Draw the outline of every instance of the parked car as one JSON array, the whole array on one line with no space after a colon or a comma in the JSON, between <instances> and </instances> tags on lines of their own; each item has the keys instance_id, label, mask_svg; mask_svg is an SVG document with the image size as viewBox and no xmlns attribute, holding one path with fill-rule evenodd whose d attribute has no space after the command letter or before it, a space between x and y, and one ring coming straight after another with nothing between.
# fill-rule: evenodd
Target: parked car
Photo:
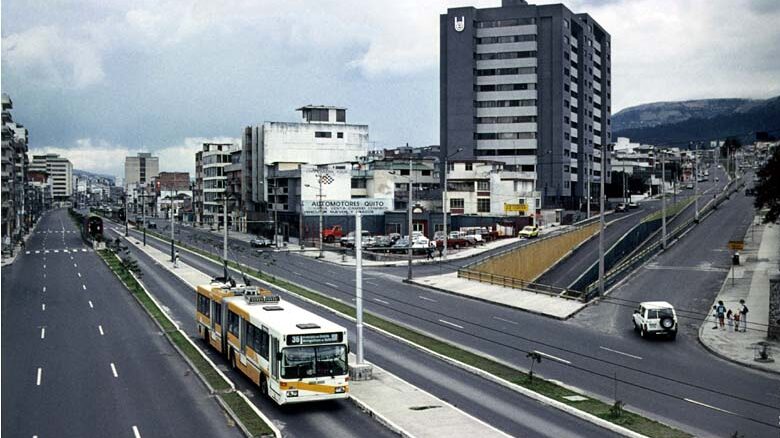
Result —
<instances>
[{"instance_id":1,"label":"parked car","mask_svg":"<svg viewBox=\"0 0 780 438\"><path fill-rule=\"evenodd\" d=\"M146 228L151 229L157 229L157 223L155 222L147 222L147 224Z\"/></svg>"},{"instance_id":2,"label":"parked car","mask_svg":"<svg viewBox=\"0 0 780 438\"><path fill-rule=\"evenodd\" d=\"M694 188L694 184L693 183L689 183L686 185L686 189L692 189Z\"/></svg>"},{"instance_id":3,"label":"parked car","mask_svg":"<svg viewBox=\"0 0 780 438\"><path fill-rule=\"evenodd\" d=\"M270 239L260 236L257 237L250 240L250 246L256 248L268 247L272 246L273 242Z\"/></svg>"},{"instance_id":4,"label":"parked car","mask_svg":"<svg viewBox=\"0 0 780 438\"><path fill-rule=\"evenodd\" d=\"M667 335L671 339L675 339L678 329L678 322L675 310L670 303L663 301L650 301L646 302L641 302L633 314L633 322L634 330L640 333L643 338L653 334Z\"/></svg>"},{"instance_id":5,"label":"parked car","mask_svg":"<svg viewBox=\"0 0 780 438\"><path fill-rule=\"evenodd\" d=\"M347 233L347 236L340 238L340 245L344 247L348 247L350 248L355 246L355 232L354 231ZM370 231L362 231L362 243L365 248L367 242L370 237Z\"/></svg>"},{"instance_id":6,"label":"parked car","mask_svg":"<svg viewBox=\"0 0 780 438\"><path fill-rule=\"evenodd\" d=\"M387 235L391 240L394 243L398 241L401 237L402 236L398 233L391 233Z\"/></svg>"},{"instance_id":7,"label":"parked car","mask_svg":"<svg viewBox=\"0 0 780 438\"><path fill-rule=\"evenodd\" d=\"M339 225L332 226L334 227L323 229L322 234L323 241L328 243L332 243L339 239L340 239L344 236L342 227Z\"/></svg>"},{"instance_id":8,"label":"parked car","mask_svg":"<svg viewBox=\"0 0 780 438\"><path fill-rule=\"evenodd\" d=\"M628 204L628 208L631 209L635 209L639 207L639 204L635 201L630 201Z\"/></svg>"},{"instance_id":9,"label":"parked car","mask_svg":"<svg viewBox=\"0 0 780 438\"><path fill-rule=\"evenodd\" d=\"M394 242L393 241L389 236L375 236L374 241L373 247L376 248L387 248L392 246Z\"/></svg>"},{"instance_id":10,"label":"parked car","mask_svg":"<svg viewBox=\"0 0 780 438\"><path fill-rule=\"evenodd\" d=\"M529 238L538 237L539 233L539 229L537 226L533 225L531 226L526 226L518 233L518 237L525 238Z\"/></svg>"},{"instance_id":11,"label":"parked car","mask_svg":"<svg viewBox=\"0 0 780 438\"><path fill-rule=\"evenodd\" d=\"M618 203L615 209L615 212L623 212L627 211L627 204L623 203Z\"/></svg>"}]
</instances>

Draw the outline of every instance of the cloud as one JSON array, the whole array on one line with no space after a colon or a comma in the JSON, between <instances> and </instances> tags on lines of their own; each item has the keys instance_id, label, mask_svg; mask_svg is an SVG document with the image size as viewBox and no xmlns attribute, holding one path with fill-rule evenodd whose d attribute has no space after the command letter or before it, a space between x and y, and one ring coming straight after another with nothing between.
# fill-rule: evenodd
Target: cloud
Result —
<instances>
[{"instance_id":1,"label":"cloud","mask_svg":"<svg viewBox=\"0 0 780 438\"><path fill-rule=\"evenodd\" d=\"M159 171L168 171L189 172L194 179L195 173L195 153L201 149L203 143L211 142L220 143L232 143L240 147L240 139L224 136L211 138L197 137L191 137L185 138L176 145L151 150L147 148L139 149L131 149L121 145L114 145L102 140L94 140L87 138L76 140L72 146L48 146L37 148L31 148L30 155L54 153L69 159L75 169L113 176L124 177L124 165L125 157L135 155L139 152L151 152L153 156L159 157Z\"/></svg>"}]
</instances>

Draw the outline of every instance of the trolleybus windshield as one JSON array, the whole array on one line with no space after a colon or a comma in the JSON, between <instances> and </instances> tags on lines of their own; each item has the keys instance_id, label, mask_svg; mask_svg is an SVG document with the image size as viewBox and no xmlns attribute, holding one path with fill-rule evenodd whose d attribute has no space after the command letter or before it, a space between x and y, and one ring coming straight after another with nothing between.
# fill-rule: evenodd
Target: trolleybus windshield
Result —
<instances>
[{"instance_id":1,"label":"trolleybus windshield","mask_svg":"<svg viewBox=\"0 0 780 438\"><path fill-rule=\"evenodd\" d=\"M328 346L300 347L287 348L283 350L282 373L282 378L287 379L296 379L345 375L348 372L346 354L346 347L343 345L326 345Z\"/></svg>"}]
</instances>

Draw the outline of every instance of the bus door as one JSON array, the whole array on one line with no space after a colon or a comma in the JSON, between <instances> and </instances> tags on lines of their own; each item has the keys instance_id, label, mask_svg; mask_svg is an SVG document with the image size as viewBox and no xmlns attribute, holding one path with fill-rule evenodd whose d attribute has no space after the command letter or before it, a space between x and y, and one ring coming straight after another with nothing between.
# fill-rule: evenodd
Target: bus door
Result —
<instances>
[{"instance_id":1,"label":"bus door","mask_svg":"<svg viewBox=\"0 0 780 438\"><path fill-rule=\"evenodd\" d=\"M279 340L275 337L271 337L271 351L270 358L271 370L271 374L274 380L279 380L279 368L280 364L279 360Z\"/></svg>"},{"instance_id":2,"label":"bus door","mask_svg":"<svg viewBox=\"0 0 780 438\"><path fill-rule=\"evenodd\" d=\"M227 311L228 305L224 300L218 304L220 316L220 322L221 330L220 330L222 353L226 355L228 350L227 337L227 325L228 327Z\"/></svg>"},{"instance_id":3,"label":"bus door","mask_svg":"<svg viewBox=\"0 0 780 438\"><path fill-rule=\"evenodd\" d=\"M239 359L242 365L246 366L247 362L246 357L246 349L247 327L249 322L241 318L239 325L239 332L240 352Z\"/></svg>"}]
</instances>

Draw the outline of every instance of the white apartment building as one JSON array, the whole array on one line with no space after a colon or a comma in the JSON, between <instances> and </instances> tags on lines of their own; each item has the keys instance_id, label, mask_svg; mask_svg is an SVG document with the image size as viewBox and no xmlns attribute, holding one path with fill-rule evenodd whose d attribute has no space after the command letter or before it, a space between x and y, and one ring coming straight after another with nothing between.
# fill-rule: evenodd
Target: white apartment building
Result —
<instances>
[{"instance_id":1,"label":"white apartment building","mask_svg":"<svg viewBox=\"0 0 780 438\"><path fill-rule=\"evenodd\" d=\"M133 184L138 184L142 185L150 183L154 177L158 176L159 170L159 157L152 156L151 153L138 153L137 156L125 157L125 171L124 184L125 188Z\"/></svg>"},{"instance_id":2,"label":"white apartment building","mask_svg":"<svg viewBox=\"0 0 780 438\"><path fill-rule=\"evenodd\" d=\"M525 172L505 169L505 163L494 161L468 160L448 161L447 188L447 211L452 215L481 215L485 216L506 215L535 215L541 208L540 192L534 190L533 172ZM526 212L512 211L510 205L527 205Z\"/></svg>"},{"instance_id":3,"label":"white apartment building","mask_svg":"<svg viewBox=\"0 0 780 438\"><path fill-rule=\"evenodd\" d=\"M231 164L231 153L236 146L231 143L203 143L202 150L196 153L196 187L194 203L196 214L196 221L202 224L223 226L222 212L223 204L222 200L225 195L227 179L224 169Z\"/></svg>"},{"instance_id":4,"label":"white apartment building","mask_svg":"<svg viewBox=\"0 0 780 438\"><path fill-rule=\"evenodd\" d=\"M47 154L45 155L34 155L29 170L46 172L49 176L52 183L52 194L54 202L64 202L69 201L73 191L72 163L67 158L61 157L57 154Z\"/></svg>"}]
</instances>

